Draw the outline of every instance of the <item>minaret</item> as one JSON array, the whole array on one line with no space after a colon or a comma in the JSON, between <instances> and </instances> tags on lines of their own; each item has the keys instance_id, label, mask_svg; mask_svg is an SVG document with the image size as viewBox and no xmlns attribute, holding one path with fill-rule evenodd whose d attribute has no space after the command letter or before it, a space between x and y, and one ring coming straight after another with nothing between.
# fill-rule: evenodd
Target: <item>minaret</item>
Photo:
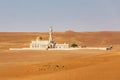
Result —
<instances>
[{"instance_id":1,"label":"minaret","mask_svg":"<svg viewBox=\"0 0 120 80\"><path fill-rule=\"evenodd\" d=\"M52 35L52 30L53 32L52 27L53 26L50 26L49 33L49 42L52 42L53 40Z\"/></svg>"}]
</instances>

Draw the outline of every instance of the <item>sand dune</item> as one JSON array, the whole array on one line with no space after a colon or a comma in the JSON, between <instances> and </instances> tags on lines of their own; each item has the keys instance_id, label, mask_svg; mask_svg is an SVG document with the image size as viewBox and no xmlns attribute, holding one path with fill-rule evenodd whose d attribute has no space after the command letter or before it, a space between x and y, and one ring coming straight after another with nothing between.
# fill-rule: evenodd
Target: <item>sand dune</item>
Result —
<instances>
[{"instance_id":1,"label":"sand dune","mask_svg":"<svg viewBox=\"0 0 120 80\"><path fill-rule=\"evenodd\" d=\"M120 72L119 73L120 69L119 70L120 65L119 60L120 62L120 52L116 51L110 51L106 52L102 51L97 51L87 50L89 51L83 50L79 50L75 51L35 51L31 51L33 52L26 51L22 51L18 52L14 51L10 52L6 51L5 55L4 52L0 54L0 63L1 61L0 68L0 79L5 80L50 80L48 79L57 80L78 80L82 79L83 80L89 80L87 79L93 80L97 80L95 79L102 80L107 80L105 79L114 80L119 80L120 78L119 76Z\"/></svg>"},{"instance_id":2,"label":"sand dune","mask_svg":"<svg viewBox=\"0 0 120 80\"><path fill-rule=\"evenodd\" d=\"M77 43L79 45L94 46L104 46L115 45L119 45L120 43L120 36L119 38L120 32L79 32L67 31L65 32L54 32L53 36L54 40L58 43L70 43L68 44ZM44 40L48 40L49 35L47 34L49 33L45 33L31 32L0 32L0 49L8 49L10 47L29 47L29 44L33 39L34 41L39 34Z\"/></svg>"},{"instance_id":3,"label":"sand dune","mask_svg":"<svg viewBox=\"0 0 120 80\"><path fill-rule=\"evenodd\" d=\"M106 46L111 44L113 45L113 49L109 51L91 50L85 50L65 51L9 51L8 48L13 47L28 47L31 40L35 39L35 37L39 34L41 34L44 39L47 39L48 37L47 33L4 33L0 33L0 80L119 80L120 78L119 73L120 75L120 68L119 70L120 64L120 38L119 36L120 32L86 32L82 33L70 31L67 31L62 33L60 32L55 32L54 37L54 39L58 42L62 43L66 41L69 43L74 42L81 44L85 44L89 46L97 46L99 43L100 47L102 45ZM105 42L101 43L100 43L103 39L104 41ZM68 37L69 35L69 39L68 41Z\"/></svg>"}]
</instances>

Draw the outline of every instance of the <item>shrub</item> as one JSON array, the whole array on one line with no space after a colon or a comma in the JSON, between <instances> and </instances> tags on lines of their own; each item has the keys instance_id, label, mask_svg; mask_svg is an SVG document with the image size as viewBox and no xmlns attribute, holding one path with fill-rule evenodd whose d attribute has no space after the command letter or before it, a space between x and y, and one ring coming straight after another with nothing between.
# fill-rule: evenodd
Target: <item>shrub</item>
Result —
<instances>
[{"instance_id":1,"label":"shrub","mask_svg":"<svg viewBox=\"0 0 120 80\"><path fill-rule=\"evenodd\" d=\"M77 47L79 46L75 43L74 43L70 46L73 47Z\"/></svg>"},{"instance_id":2,"label":"shrub","mask_svg":"<svg viewBox=\"0 0 120 80\"><path fill-rule=\"evenodd\" d=\"M36 39L37 41L42 40L42 37L40 36L39 35Z\"/></svg>"}]
</instances>

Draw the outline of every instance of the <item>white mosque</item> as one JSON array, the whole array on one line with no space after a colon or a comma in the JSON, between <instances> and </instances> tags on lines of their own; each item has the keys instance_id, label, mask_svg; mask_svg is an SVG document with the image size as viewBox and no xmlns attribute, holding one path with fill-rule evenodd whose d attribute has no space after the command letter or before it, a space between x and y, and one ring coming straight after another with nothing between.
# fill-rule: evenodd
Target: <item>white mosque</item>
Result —
<instances>
[{"instance_id":1,"label":"white mosque","mask_svg":"<svg viewBox=\"0 0 120 80\"><path fill-rule=\"evenodd\" d=\"M30 44L30 48L33 49L60 49L69 48L69 44L63 43L65 44L58 44L55 42L54 41L52 35L53 33L52 26L50 26L49 33L49 40L42 40L40 36L37 37L36 40L31 42Z\"/></svg>"},{"instance_id":2,"label":"white mosque","mask_svg":"<svg viewBox=\"0 0 120 80\"><path fill-rule=\"evenodd\" d=\"M50 26L49 33L49 39L47 40L42 40L40 36L37 37L36 40L35 40L30 43L30 47L28 48L11 48L8 50L67 50L71 47L68 46L70 45L65 43L63 44L57 44L53 39L52 35L53 33L52 26Z\"/></svg>"}]
</instances>

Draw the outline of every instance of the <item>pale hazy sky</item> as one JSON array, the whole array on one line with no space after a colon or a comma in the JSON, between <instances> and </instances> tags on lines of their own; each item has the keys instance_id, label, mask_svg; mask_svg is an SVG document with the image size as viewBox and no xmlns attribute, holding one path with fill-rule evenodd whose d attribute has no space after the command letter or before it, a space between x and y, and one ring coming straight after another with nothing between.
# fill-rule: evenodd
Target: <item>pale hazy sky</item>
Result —
<instances>
[{"instance_id":1,"label":"pale hazy sky","mask_svg":"<svg viewBox=\"0 0 120 80\"><path fill-rule=\"evenodd\" d=\"M55 31L64 31L70 29L74 30L75 31L120 31L120 0L0 0L0 32L12 31L18 31L22 32L29 31L36 32L34 31L41 32L47 32L50 25L51 23Z\"/></svg>"}]
</instances>

